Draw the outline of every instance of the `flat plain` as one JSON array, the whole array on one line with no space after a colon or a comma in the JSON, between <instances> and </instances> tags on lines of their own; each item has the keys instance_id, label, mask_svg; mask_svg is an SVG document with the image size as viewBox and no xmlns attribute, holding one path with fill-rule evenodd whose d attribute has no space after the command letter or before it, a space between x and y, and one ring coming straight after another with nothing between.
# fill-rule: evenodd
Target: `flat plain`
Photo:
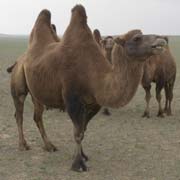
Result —
<instances>
[{"instance_id":1,"label":"flat plain","mask_svg":"<svg viewBox=\"0 0 180 180\"><path fill-rule=\"evenodd\" d=\"M89 171L84 173L78 173L70 171L75 146L71 121L67 114L59 111L60 110L45 111L44 116L44 122L47 133L52 142L57 146L58 152L48 153L43 150L43 143L37 128L33 120L33 107L30 96L26 99L24 117L24 127L25 137L32 150L22 152L18 150L18 136L16 122L14 116L14 107L10 92L10 75L6 72L6 68L12 64L16 59L27 48L27 37L19 36L0 36L0 180L93 180L180 180L180 71L180 37L176 36L170 37L170 46L177 63L177 74L174 91L174 99L172 104L173 116L162 118L156 117L158 106L155 97L153 85L152 92L153 96L151 100L151 116L149 119L140 117L143 113L145 105L144 97L145 93L140 85L134 98L126 107L119 109L111 109L112 116L104 116L101 111L90 121L83 143L84 149L90 159L88 163Z\"/></svg>"}]
</instances>

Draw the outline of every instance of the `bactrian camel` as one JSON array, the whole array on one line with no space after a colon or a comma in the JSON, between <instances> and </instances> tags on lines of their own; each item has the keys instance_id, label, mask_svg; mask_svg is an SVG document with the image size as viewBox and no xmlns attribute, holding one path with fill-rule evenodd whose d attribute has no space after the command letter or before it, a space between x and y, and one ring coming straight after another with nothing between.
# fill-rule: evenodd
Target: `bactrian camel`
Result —
<instances>
[{"instance_id":1,"label":"bactrian camel","mask_svg":"<svg viewBox=\"0 0 180 180\"><path fill-rule=\"evenodd\" d=\"M124 106L131 100L135 93L142 77L144 63L147 58L162 51L166 45L166 41L164 37L153 35L143 35L141 31L137 30L129 32L123 36L116 39L116 44L113 50L112 64L107 61L100 48L94 39L91 31L87 23L87 18L85 10L82 5L76 5L72 10L71 20L60 42L56 42L51 26L51 16L49 10L43 10L38 17L33 28L27 51L19 59L13 69L11 79L11 91L16 111L15 115L17 123L19 135L19 145L20 149L25 150L30 149L23 134L23 111L25 98L29 92L32 97L34 105L34 119L40 132L45 145L45 149L52 151L57 149L51 142L47 136L43 124L42 117L44 106L55 108L65 108L71 119L74 126L74 137L76 145L76 152L74 160L72 164L72 170L79 171L86 171L87 167L85 162L88 158L83 151L82 142L87 125L93 116L99 111L101 106L116 108Z\"/></svg>"},{"instance_id":2,"label":"bactrian camel","mask_svg":"<svg viewBox=\"0 0 180 180\"><path fill-rule=\"evenodd\" d=\"M176 64L174 58L171 53L170 50L169 46L167 46L164 52L158 55L150 56L152 57L148 58L144 65L144 71L142 81L142 85L145 90L146 94L145 96L146 104L146 108L144 112L143 117L150 117L150 110L149 106L151 95L150 91L151 89L151 84L153 81L156 85L156 98L158 102L159 106L159 108L157 116L162 117L164 117L164 112L168 115L172 115L171 104L173 97L173 89L176 76ZM165 96L166 100L165 101L165 105L164 109L162 108L161 101L161 91L164 87L165 92ZM165 37L167 42L168 44L168 39L169 38Z\"/></svg>"}]
</instances>

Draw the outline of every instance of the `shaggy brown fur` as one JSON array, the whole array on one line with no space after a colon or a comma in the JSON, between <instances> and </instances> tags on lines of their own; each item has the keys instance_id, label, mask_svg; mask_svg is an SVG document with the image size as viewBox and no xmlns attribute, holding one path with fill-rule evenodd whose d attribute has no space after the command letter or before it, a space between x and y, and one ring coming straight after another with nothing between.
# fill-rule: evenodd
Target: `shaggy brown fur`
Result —
<instances>
[{"instance_id":1,"label":"shaggy brown fur","mask_svg":"<svg viewBox=\"0 0 180 180\"><path fill-rule=\"evenodd\" d=\"M43 125L42 116L44 105L49 107L58 108L62 108L65 106L74 126L74 137L76 144L76 154L72 165L72 169L78 171L82 170L86 172L87 168L85 162L89 158L83 153L82 142L87 125L90 120L99 110L101 106L118 107L123 106L131 100L141 79L144 61L156 51L156 47L161 43L163 48L165 39L151 35L145 36L140 33L130 32L131 36L128 40L125 36L116 40L118 44L114 49L113 66L107 61L102 51L98 46L93 37L92 33L87 24L87 17L84 7L80 5L76 5L72 10L72 14L70 24L66 30L61 42L56 42L52 33L52 29L50 19L50 12L46 10L42 11L38 17L34 27L27 51L24 54L17 63L12 72L11 83L11 91L16 110L15 115L18 127L19 137L19 145L20 149L25 150L29 149L23 134L23 130L22 126L23 120L23 112L24 102L28 91L32 97L34 105L34 119L40 132L44 142L46 150L51 151L56 150L55 146L51 143L47 136ZM136 35L141 35L142 41L137 44L136 39ZM132 47L131 51L129 48L129 43Z\"/></svg>"},{"instance_id":2,"label":"shaggy brown fur","mask_svg":"<svg viewBox=\"0 0 180 180\"><path fill-rule=\"evenodd\" d=\"M155 55L149 58L146 62L144 66L144 72L142 80L142 85L145 90L146 94L145 98L147 103L145 111L143 115L143 117L150 117L149 108L149 104L151 96L150 90L151 88L151 84L153 81L156 85L156 98L158 102L159 106L159 110L157 115L161 117L164 117L163 113L165 112L168 115L172 115L171 107L171 103L173 98L173 89L176 76L176 64L174 58L171 53L169 47L167 47L164 53L162 53L159 55ZM165 104L164 111L163 110L161 104L161 91L164 87L166 100Z\"/></svg>"}]
</instances>

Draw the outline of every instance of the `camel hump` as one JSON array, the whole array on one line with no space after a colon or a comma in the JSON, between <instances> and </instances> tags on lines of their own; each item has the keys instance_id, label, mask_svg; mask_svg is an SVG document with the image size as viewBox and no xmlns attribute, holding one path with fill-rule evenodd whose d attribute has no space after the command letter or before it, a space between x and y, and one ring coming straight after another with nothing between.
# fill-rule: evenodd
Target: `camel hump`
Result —
<instances>
[{"instance_id":1,"label":"camel hump","mask_svg":"<svg viewBox=\"0 0 180 180\"><path fill-rule=\"evenodd\" d=\"M42 22L43 23L49 23L50 25L51 17L51 12L47 9L43 9L39 14L38 16L35 24L37 25L37 24Z\"/></svg>"},{"instance_id":2,"label":"camel hump","mask_svg":"<svg viewBox=\"0 0 180 180\"><path fill-rule=\"evenodd\" d=\"M93 35L96 37L94 38L101 39L101 34L99 30L97 29L96 28L93 32Z\"/></svg>"},{"instance_id":3,"label":"camel hump","mask_svg":"<svg viewBox=\"0 0 180 180\"><path fill-rule=\"evenodd\" d=\"M81 5L79 4L77 4L77 5L73 7L71 11L72 13L72 19L70 19L74 22L79 22L85 24L87 23L87 17L85 8Z\"/></svg>"},{"instance_id":4,"label":"camel hump","mask_svg":"<svg viewBox=\"0 0 180 180\"><path fill-rule=\"evenodd\" d=\"M75 5L72 9L72 14L74 12L78 12L82 15L86 15L86 12L84 6L80 5L82 4L79 4Z\"/></svg>"},{"instance_id":5,"label":"camel hump","mask_svg":"<svg viewBox=\"0 0 180 180\"><path fill-rule=\"evenodd\" d=\"M39 14L37 18L34 26L31 32L30 38L29 40L29 44L34 43L34 42L41 45L45 45L51 42L53 42L52 28L51 23L51 12L49 10L45 9L43 9Z\"/></svg>"},{"instance_id":6,"label":"camel hump","mask_svg":"<svg viewBox=\"0 0 180 180\"><path fill-rule=\"evenodd\" d=\"M100 32L98 29L96 29L93 31L93 35L96 41L100 46L101 44L101 40L102 40Z\"/></svg>"}]
</instances>

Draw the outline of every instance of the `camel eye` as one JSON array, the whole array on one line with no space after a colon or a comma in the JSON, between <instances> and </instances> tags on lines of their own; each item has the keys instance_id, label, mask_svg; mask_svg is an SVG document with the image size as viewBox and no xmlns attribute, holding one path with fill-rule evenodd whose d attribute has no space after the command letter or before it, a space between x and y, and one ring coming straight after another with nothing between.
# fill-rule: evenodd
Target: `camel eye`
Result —
<instances>
[{"instance_id":1,"label":"camel eye","mask_svg":"<svg viewBox=\"0 0 180 180\"><path fill-rule=\"evenodd\" d=\"M141 36L137 36L132 40L135 42L140 42L142 38Z\"/></svg>"}]
</instances>

